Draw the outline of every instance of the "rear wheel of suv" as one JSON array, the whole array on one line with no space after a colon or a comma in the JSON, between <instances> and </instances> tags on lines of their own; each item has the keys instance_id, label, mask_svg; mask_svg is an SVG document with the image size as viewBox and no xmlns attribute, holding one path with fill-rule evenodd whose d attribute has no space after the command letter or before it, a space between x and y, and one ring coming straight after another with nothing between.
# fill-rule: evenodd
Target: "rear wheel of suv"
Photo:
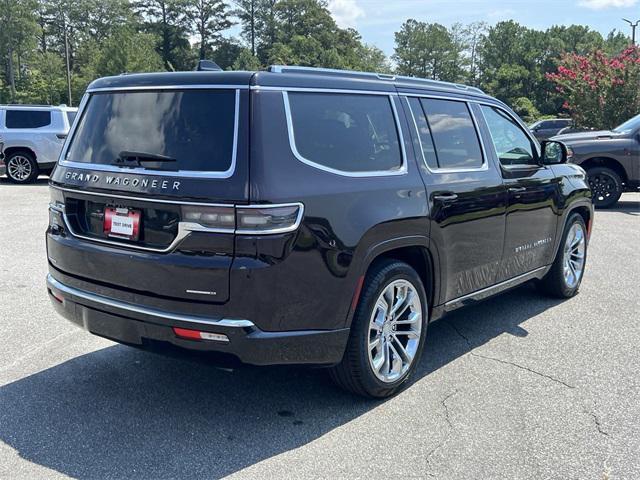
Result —
<instances>
[{"instance_id":1,"label":"rear wheel of suv","mask_svg":"<svg viewBox=\"0 0 640 480\"><path fill-rule=\"evenodd\" d=\"M559 298L570 298L577 294L581 283L586 263L587 251L587 230L582 216L574 212L569 218L564 231L561 244L555 260L547 275L539 283L540 289L548 295Z\"/></svg>"},{"instance_id":2,"label":"rear wheel of suv","mask_svg":"<svg viewBox=\"0 0 640 480\"><path fill-rule=\"evenodd\" d=\"M416 367L422 352L427 326L428 311L425 290L421 280L415 270L406 263L392 260L386 260L374 265L366 276L362 292L352 324L348 345L341 363L331 369L331 375L335 382L344 388L359 395L377 398L383 398L393 395L405 384Z\"/></svg>"},{"instance_id":3,"label":"rear wheel of suv","mask_svg":"<svg viewBox=\"0 0 640 480\"><path fill-rule=\"evenodd\" d=\"M593 194L593 200L594 206L601 208L607 208L616 204L623 192L622 180L618 174L612 169L605 167L595 167L587 170L588 181Z\"/></svg>"},{"instance_id":4,"label":"rear wheel of suv","mask_svg":"<svg viewBox=\"0 0 640 480\"><path fill-rule=\"evenodd\" d=\"M9 180L15 183L29 183L35 180L39 173L37 162L36 162L31 153L23 151L17 151L8 155L5 161L6 165L6 173Z\"/></svg>"}]
</instances>

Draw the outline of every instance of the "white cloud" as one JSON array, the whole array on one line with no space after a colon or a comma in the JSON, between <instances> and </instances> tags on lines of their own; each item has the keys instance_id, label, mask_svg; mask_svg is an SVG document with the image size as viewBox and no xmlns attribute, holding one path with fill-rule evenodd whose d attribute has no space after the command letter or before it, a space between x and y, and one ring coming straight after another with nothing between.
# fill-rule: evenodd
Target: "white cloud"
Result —
<instances>
[{"instance_id":1,"label":"white cloud","mask_svg":"<svg viewBox=\"0 0 640 480\"><path fill-rule=\"evenodd\" d=\"M329 0L328 7L333 17L340 27L346 28L347 27L356 27L357 20L365 16L365 12L361 7L357 5L356 0Z\"/></svg>"},{"instance_id":2,"label":"white cloud","mask_svg":"<svg viewBox=\"0 0 640 480\"><path fill-rule=\"evenodd\" d=\"M638 0L581 0L577 3L581 6L595 10L600 10L610 8L626 8L635 6L638 2Z\"/></svg>"}]
</instances>

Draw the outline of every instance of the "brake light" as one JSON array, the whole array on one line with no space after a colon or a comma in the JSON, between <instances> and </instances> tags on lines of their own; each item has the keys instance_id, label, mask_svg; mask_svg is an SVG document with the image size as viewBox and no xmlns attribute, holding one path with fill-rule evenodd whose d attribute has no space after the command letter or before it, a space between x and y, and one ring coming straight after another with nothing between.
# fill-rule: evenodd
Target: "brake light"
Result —
<instances>
[{"instance_id":1,"label":"brake light","mask_svg":"<svg viewBox=\"0 0 640 480\"><path fill-rule=\"evenodd\" d=\"M300 202L291 204L236 206L206 206L182 205L182 222L194 224L205 230L218 231L233 233L258 235L263 234L286 233L297 229L302 218L303 206Z\"/></svg>"},{"instance_id":2,"label":"brake light","mask_svg":"<svg viewBox=\"0 0 640 480\"><path fill-rule=\"evenodd\" d=\"M259 206L237 207L237 232L247 234L283 233L295 230L298 226L300 222L302 213L302 204L292 204L288 205L268 206Z\"/></svg>"}]
</instances>

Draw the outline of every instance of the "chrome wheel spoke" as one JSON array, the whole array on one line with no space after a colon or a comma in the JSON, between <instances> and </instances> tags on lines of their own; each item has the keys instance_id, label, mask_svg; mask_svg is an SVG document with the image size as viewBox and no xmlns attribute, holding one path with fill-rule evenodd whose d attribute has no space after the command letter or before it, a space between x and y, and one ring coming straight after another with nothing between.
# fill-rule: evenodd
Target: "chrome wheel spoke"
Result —
<instances>
[{"instance_id":1,"label":"chrome wheel spoke","mask_svg":"<svg viewBox=\"0 0 640 480\"><path fill-rule=\"evenodd\" d=\"M586 246L586 242L584 229L580 223L573 224L565 241L563 263L563 273L565 281L568 287L573 288L579 283L584 269Z\"/></svg>"},{"instance_id":2,"label":"chrome wheel spoke","mask_svg":"<svg viewBox=\"0 0 640 480\"><path fill-rule=\"evenodd\" d=\"M386 286L379 296L371 315L369 325L368 352L371 368L378 379L387 383L396 381L399 377L408 371L415 359L421 337L422 319L422 304L417 290L413 284L406 280L395 280Z\"/></svg>"}]
</instances>

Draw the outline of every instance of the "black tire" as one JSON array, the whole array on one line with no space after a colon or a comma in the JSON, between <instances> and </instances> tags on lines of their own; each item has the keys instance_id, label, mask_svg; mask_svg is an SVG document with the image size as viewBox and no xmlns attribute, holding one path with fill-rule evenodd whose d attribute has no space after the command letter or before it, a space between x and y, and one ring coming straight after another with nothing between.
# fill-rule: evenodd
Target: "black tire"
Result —
<instances>
[{"instance_id":1,"label":"black tire","mask_svg":"<svg viewBox=\"0 0 640 480\"><path fill-rule=\"evenodd\" d=\"M39 169L34 157L29 151L19 150L7 155L5 159L6 171L6 175L11 182L19 184L25 184L33 182L36 180L39 174ZM18 162L26 168L29 168L25 175L20 175L20 169L16 170Z\"/></svg>"},{"instance_id":2,"label":"black tire","mask_svg":"<svg viewBox=\"0 0 640 480\"><path fill-rule=\"evenodd\" d=\"M426 293L420 277L413 268L406 263L394 260L385 260L376 263L372 266L366 276L357 308L352 322L349 339L345 353L341 362L330 369L330 376L341 387L353 393L370 398L383 398L388 397L396 393L405 385L418 364L424 345L428 321L428 310ZM412 362L405 373L393 382L384 382L378 378L374 372L369 360L369 321L378 298L386 287L398 280L408 281L418 294L421 306L421 327L418 346Z\"/></svg>"},{"instance_id":3,"label":"black tire","mask_svg":"<svg viewBox=\"0 0 640 480\"><path fill-rule=\"evenodd\" d=\"M606 167L594 167L587 170L588 180L590 186L593 194L593 203L596 208L609 208L617 203L623 191L622 181L618 173L611 169Z\"/></svg>"},{"instance_id":4,"label":"black tire","mask_svg":"<svg viewBox=\"0 0 640 480\"><path fill-rule=\"evenodd\" d=\"M552 297L565 299L575 296L579 290L586 266L588 245L587 230L583 217L580 214L574 213L569 218L565 226L559 248L551 268L544 278L538 282L539 289L544 293ZM580 226L584 235L584 243L583 264L577 282L573 285L568 284L564 274L565 252L565 247L570 231L576 223Z\"/></svg>"}]
</instances>

